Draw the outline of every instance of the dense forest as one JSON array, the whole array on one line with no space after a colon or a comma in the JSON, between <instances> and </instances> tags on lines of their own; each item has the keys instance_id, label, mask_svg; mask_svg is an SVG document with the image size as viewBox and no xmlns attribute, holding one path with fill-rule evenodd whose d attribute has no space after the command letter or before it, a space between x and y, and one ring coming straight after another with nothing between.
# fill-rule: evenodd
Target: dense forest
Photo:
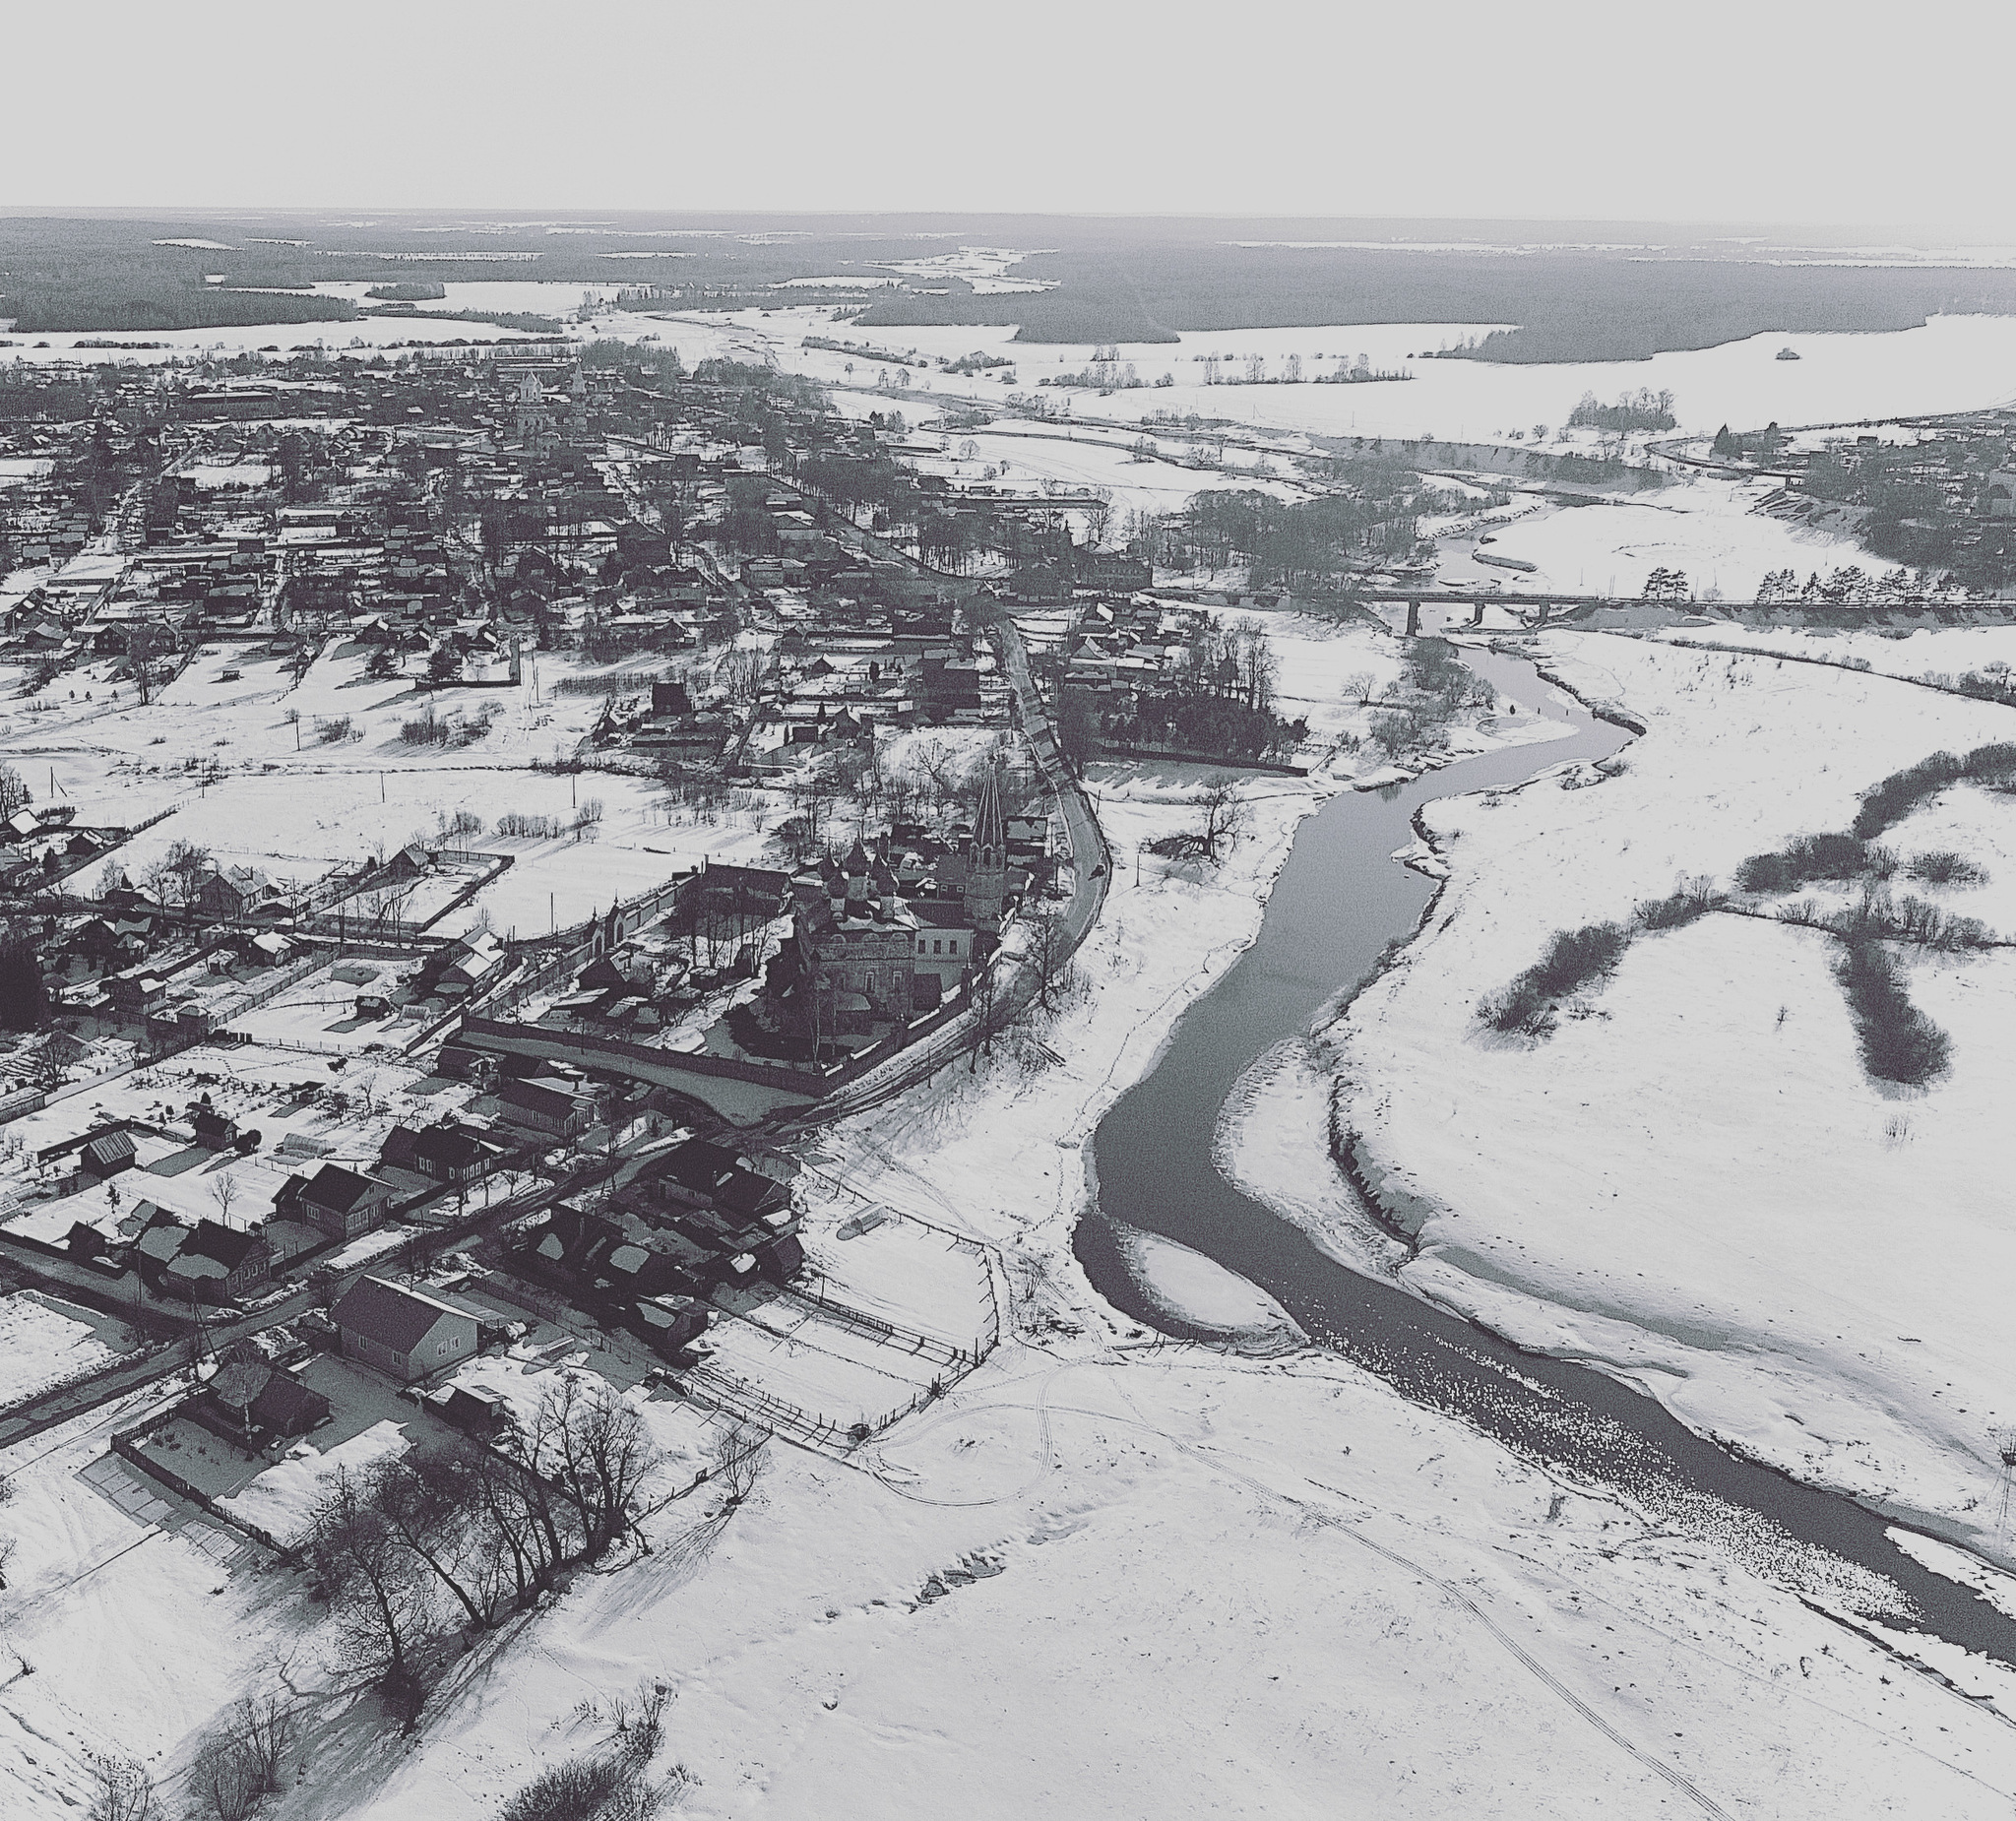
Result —
<instances>
[{"instance_id":1,"label":"dense forest","mask_svg":"<svg viewBox=\"0 0 2016 1821\"><path fill-rule=\"evenodd\" d=\"M1397 247L1259 245L1184 240L1131 242L1118 240L1033 256L1015 269L1018 277L1052 281L1055 289L1022 294L887 292L858 319L865 327L1020 324L1017 340L1040 343L1166 343L1184 331L1387 323L1504 325L1445 350L1448 357L1511 363L1644 359L1663 351L1706 347L1767 332L1894 330L1915 327L1938 312L2016 313L2016 270L1773 263L1762 248L1754 260L1552 251L1512 261L1495 252L1412 251Z\"/></svg>"},{"instance_id":2,"label":"dense forest","mask_svg":"<svg viewBox=\"0 0 2016 1821\"><path fill-rule=\"evenodd\" d=\"M855 217L604 215L576 224L394 213L369 222L305 211L187 214L147 218L0 216L0 317L24 332L140 330L347 318L355 306L303 287L341 280L425 293L453 281L535 280L629 287L629 307L727 308L817 303L844 309L868 328L933 324L1017 326L1021 341L1115 345L1171 341L1181 331L1384 323L1449 325L1451 336L1424 334L1420 353L1504 362L1638 359L1768 332L1896 330L1942 311L2016 312L2016 271L1926 264L1854 265L1820 236L1652 229L1637 225L954 216ZM1035 248L1013 271L1049 289L981 293L956 275L917 266L965 247ZM887 289L778 290L795 279L855 277Z\"/></svg>"}]
</instances>

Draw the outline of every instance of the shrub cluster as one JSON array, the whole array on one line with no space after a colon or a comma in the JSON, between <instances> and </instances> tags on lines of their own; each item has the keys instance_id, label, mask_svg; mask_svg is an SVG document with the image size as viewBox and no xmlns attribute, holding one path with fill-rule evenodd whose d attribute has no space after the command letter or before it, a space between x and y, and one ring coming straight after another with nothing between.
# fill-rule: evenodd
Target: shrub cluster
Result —
<instances>
[{"instance_id":1,"label":"shrub cluster","mask_svg":"<svg viewBox=\"0 0 2016 1821\"><path fill-rule=\"evenodd\" d=\"M568 832L565 824L558 817L508 812L497 819L496 831L499 836L510 838L536 839L556 839Z\"/></svg>"},{"instance_id":2,"label":"shrub cluster","mask_svg":"<svg viewBox=\"0 0 2016 1821\"><path fill-rule=\"evenodd\" d=\"M1984 784L2006 784L2016 779L2016 743L1998 742L1976 747L1963 758L1942 751L1888 777L1864 793L1852 827L1855 835L1864 840L1872 839L1902 820L1924 801L1953 783L1963 780Z\"/></svg>"},{"instance_id":3,"label":"shrub cluster","mask_svg":"<svg viewBox=\"0 0 2016 1821\"><path fill-rule=\"evenodd\" d=\"M1539 1036L1552 1030L1554 1001L1612 972L1629 942L1629 930L1617 923L1598 923L1555 933L1543 960L1523 972L1502 993L1487 999L1479 1007L1483 1022L1498 1032Z\"/></svg>"},{"instance_id":4,"label":"shrub cluster","mask_svg":"<svg viewBox=\"0 0 2016 1821\"><path fill-rule=\"evenodd\" d=\"M1552 1031L1554 1003L1582 987L1609 974L1636 934L1682 928L1715 908L1721 902L1709 877L1685 878L1670 896L1639 902L1628 924L1598 923L1555 933L1543 960L1522 973L1504 991L1480 1002L1478 1015L1490 1028L1508 1034L1543 1036Z\"/></svg>"},{"instance_id":5,"label":"shrub cluster","mask_svg":"<svg viewBox=\"0 0 2016 1821\"><path fill-rule=\"evenodd\" d=\"M1872 872L1884 877L1895 866L1888 852L1854 835L1832 833L1797 837L1781 850L1748 856L1737 868L1734 881L1740 891L1775 894L1793 891L1816 880L1845 881Z\"/></svg>"},{"instance_id":6,"label":"shrub cluster","mask_svg":"<svg viewBox=\"0 0 2016 1821\"><path fill-rule=\"evenodd\" d=\"M1988 876L1984 868L1957 850L1937 849L1920 853L1911 860L1906 869L1910 877L1926 884L1941 886L1977 886L1986 883Z\"/></svg>"},{"instance_id":7,"label":"shrub cluster","mask_svg":"<svg viewBox=\"0 0 2016 1821\"><path fill-rule=\"evenodd\" d=\"M400 732L401 741L409 745L448 744L451 736L450 724L428 713L422 717L403 722Z\"/></svg>"},{"instance_id":8,"label":"shrub cluster","mask_svg":"<svg viewBox=\"0 0 2016 1821\"><path fill-rule=\"evenodd\" d=\"M1906 941L1920 947L1948 951L1988 946L1994 938L1982 919L1952 913L1910 893L1893 900L1886 891L1866 891L1855 905L1827 912L1809 899L1780 907L1780 920L1827 930L1852 943L1885 939Z\"/></svg>"},{"instance_id":9,"label":"shrub cluster","mask_svg":"<svg viewBox=\"0 0 2016 1821\"><path fill-rule=\"evenodd\" d=\"M1635 908L1633 921L1639 930L1653 932L1682 927L1714 909L1718 901L1710 881L1704 878L1687 881L1668 897L1640 902Z\"/></svg>"},{"instance_id":10,"label":"shrub cluster","mask_svg":"<svg viewBox=\"0 0 2016 1821\"><path fill-rule=\"evenodd\" d=\"M1864 1069L1873 1078L1908 1085L1923 1085L1946 1069L1951 1039L1911 1002L1893 959L1874 940L1851 941L1835 968L1857 1029Z\"/></svg>"}]
</instances>

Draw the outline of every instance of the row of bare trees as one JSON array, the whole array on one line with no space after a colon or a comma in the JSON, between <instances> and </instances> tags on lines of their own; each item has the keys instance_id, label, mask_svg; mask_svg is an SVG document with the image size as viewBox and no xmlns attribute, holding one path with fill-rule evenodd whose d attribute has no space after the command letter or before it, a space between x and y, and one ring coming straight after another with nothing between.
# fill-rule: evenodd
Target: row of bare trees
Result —
<instances>
[{"instance_id":1,"label":"row of bare trees","mask_svg":"<svg viewBox=\"0 0 2016 1821\"><path fill-rule=\"evenodd\" d=\"M462 1628L481 1632L534 1603L574 1564L596 1562L633 1531L640 1488L660 1459L637 1409L592 1375L566 1373L548 1390L528 1418L510 1420L486 1449L425 1451L383 1461L360 1474L340 1472L313 1511L306 1546L320 1590L330 1601L342 1663L376 1676L396 1706L414 1714L422 1694L421 1675L445 1605Z\"/></svg>"},{"instance_id":2,"label":"row of bare trees","mask_svg":"<svg viewBox=\"0 0 2016 1821\"><path fill-rule=\"evenodd\" d=\"M331 1602L338 1664L372 1675L410 1725L417 1714L448 1610L466 1633L484 1632L536 1601L570 1566L597 1561L636 1530L642 1486L659 1460L637 1409L597 1376L568 1373L548 1391L529 1419L509 1422L490 1446L416 1452L353 1475L342 1470L314 1509L305 1546L319 1592ZM590 1814L643 1818L677 1796L687 1778L682 1766L661 1783L647 1775L660 1744L668 1690L657 1683L613 1704L611 1736L604 1746L543 1773L508 1803L505 1814L527 1821L556 1821ZM199 1821L247 1821L283 1785L283 1769L302 1736L304 1709L289 1685L246 1695L224 1712L204 1735L188 1767L185 1792ZM708 1476L721 1495L693 1533L703 1547L751 1496L767 1456L768 1434L739 1423L722 1433ZM160 1792L143 1761L113 1754L91 1754L89 1821L166 1821Z\"/></svg>"}]
</instances>

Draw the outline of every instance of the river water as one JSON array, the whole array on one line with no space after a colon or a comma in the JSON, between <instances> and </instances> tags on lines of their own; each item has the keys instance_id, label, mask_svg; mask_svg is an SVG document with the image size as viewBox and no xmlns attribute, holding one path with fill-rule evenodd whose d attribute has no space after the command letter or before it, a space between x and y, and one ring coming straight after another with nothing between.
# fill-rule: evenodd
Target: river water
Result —
<instances>
[{"instance_id":1,"label":"river water","mask_svg":"<svg viewBox=\"0 0 2016 1821\"><path fill-rule=\"evenodd\" d=\"M1436 796L1514 785L1563 761L1604 759L1632 737L1550 689L1523 659L1467 651L1466 658L1506 699L1574 723L1573 738L1489 753L1381 792L1344 792L1303 823L1268 902L1258 938L1221 981L1183 1015L1155 1070L1114 1104L1094 1135L1100 1201L1079 1224L1074 1246L1095 1287L1110 1303L1146 1325L1185 1335L1142 1290L1117 1232L1145 1228L1202 1252L1270 1292L1315 1340L1384 1378L1410 1399L1452 1413L1531 1459L1621 1490L1664 1525L1724 1549L1772 1578L2016 1664L2016 1624L1970 1591L1923 1568L1890 1539L1885 1521L1855 1503L1740 1459L1683 1426L1654 1400L1592 1368L1520 1350L1479 1327L1331 1258L1300 1230L1226 1182L1213 1158L1214 1137L1224 1101L1257 1056L1332 1015L1371 975L1390 941L1412 935L1434 891L1433 883L1389 858L1412 840L1415 809Z\"/></svg>"}]
</instances>

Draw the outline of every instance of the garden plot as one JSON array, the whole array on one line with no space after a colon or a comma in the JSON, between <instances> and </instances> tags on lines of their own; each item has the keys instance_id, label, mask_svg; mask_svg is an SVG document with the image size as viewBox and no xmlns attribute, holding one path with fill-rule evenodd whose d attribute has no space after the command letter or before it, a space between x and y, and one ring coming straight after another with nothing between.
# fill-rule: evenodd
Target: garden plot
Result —
<instances>
[{"instance_id":1,"label":"garden plot","mask_svg":"<svg viewBox=\"0 0 2016 1821\"><path fill-rule=\"evenodd\" d=\"M986 1255L976 1244L874 1208L851 1210L842 1207L828 1211L846 1217L802 1233L812 1276L808 1285L817 1294L913 1335L921 1335L970 1351L994 1324L994 1300Z\"/></svg>"},{"instance_id":2,"label":"garden plot","mask_svg":"<svg viewBox=\"0 0 2016 1821\"><path fill-rule=\"evenodd\" d=\"M534 1431L542 1400L561 1389L564 1375L586 1375L615 1388L642 1417L661 1460L647 1485L648 1498L685 1490L711 1465L728 1423L714 1413L617 1369L611 1373L609 1356L601 1352L564 1351L525 1340L462 1364L440 1390L458 1389L500 1402L524 1430Z\"/></svg>"},{"instance_id":3,"label":"garden plot","mask_svg":"<svg viewBox=\"0 0 2016 1821\"><path fill-rule=\"evenodd\" d=\"M383 1014L360 1014L356 1006L360 993L389 993L399 988L396 976L362 986L334 976L328 969L319 969L254 1010L231 1017L229 1027L257 1043L280 1048L312 1050L338 1054L356 1054L374 1046L404 1046L422 1027L404 1016L397 1006Z\"/></svg>"},{"instance_id":4,"label":"garden plot","mask_svg":"<svg viewBox=\"0 0 2016 1821\"><path fill-rule=\"evenodd\" d=\"M653 778L624 773L559 774L601 712L604 686L623 687L637 665L592 666L551 655L528 660L526 681L514 688L423 692L400 680L368 678L363 647L333 644L297 683L276 658L210 647L148 707L138 705L129 686L115 703L106 677L87 666L44 693L49 711L0 716L0 757L16 762L37 794L72 804L82 825L130 825L175 810L117 853L116 865L137 880L178 841L206 848L222 864L256 866L273 878L306 884L340 862L354 865L417 840L512 855L523 878L500 880L494 905L472 900L458 929L488 912L498 928L544 926L552 892L561 922L577 921L618 892L631 896L713 853L753 855L762 846L755 818L739 811L693 817L666 806ZM602 848L585 864L578 840L499 836L498 818L514 816L570 830L585 803L592 808L583 832ZM488 730L449 746L405 741L402 726L431 713Z\"/></svg>"},{"instance_id":5,"label":"garden plot","mask_svg":"<svg viewBox=\"0 0 2016 1821\"><path fill-rule=\"evenodd\" d=\"M693 1374L696 1390L723 1384L731 1392L746 1387L844 1431L860 1422L877 1429L920 1401L934 1381L949 1375L943 1362L875 1340L788 1301L775 1299L756 1304L743 1299L743 1313L729 1313L725 1304L706 1333L706 1363Z\"/></svg>"},{"instance_id":6,"label":"garden plot","mask_svg":"<svg viewBox=\"0 0 2016 1821\"><path fill-rule=\"evenodd\" d=\"M141 1441L141 1451L207 1495L264 1525L251 1507L241 1510L231 1502L251 1493L253 1505L278 1515L310 1479L331 1477L344 1465L353 1472L375 1459L416 1447L438 1447L455 1433L418 1412L391 1381L336 1356L312 1354L298 1375L300 1383L330 1400L332 1419L298 1441L278 1445L279 1459L241 1447L186 1416L178 1416ZM277 1472L282 1476L261 1493L252 1491Z\"/></svg>"},{"instance_id":7,"label":"garden plot","mask_svg":"<svg viewBox=\"0 0 2016 1821\"><path fill-rule=\"evenodd\" d=\"M387 1129L401 1119L427 1124L467 1102L472 1092L464 1084L431 1081L412 1065L360 1056L337 1074L324 1056L248 1044L224 1049L198 1046L141 1072L107 1080L16 1121L8 1130L22 1149L0 1160L0 1196L11 1190L21 1201L6 1222L12 1229L57 1245L78 1220L106 1228L148 1200L191 1223L208 1217L237 1226L269 1218L275 1194L291 1172L327 1161L365 1170L374 1168ZM185 1140L153 1132L137 1133L140 1166L58 1200L36 1201L26 1196L35 1183L34 1152L70 1140L111 1119L139 1119L158 1127L180 1126L190 1102L206 1093L219 1112L261 1134L260 1148L247 1155L208 1152ZM231 1182L226 1198L216 1188L220 1179Z\"/></svg>"},{"instance_id":8,"label":"garden plot","mask_svg":"<svg viewBox=\"0 0 2016 1821\"><path fill-rule=\"evenodd\" d=\"M337 1440L323 1431L294 1443L281 1460L219 1497L223 1510L284 1544L296 1541L308 1532L317 1502L333 1489L340 1476L360 1476L378 1464L405 1455L411 1443L401 1424L388 1416L354 1435ZM210 1452L226 1447L215 1434L187 1421L172 1425L175 1441L181 1444L167 1463L193 1484L199 1479L191 1465L208 1472L208 1459L194 1450L206 1446ZM163 1445L172 1447L163 1431Z\"/></svg>"},{"instance_id":9,"label":"garden plot","mask_svg":"<svg viewBox=\"0 0 2016 1821\"><path fill-rule=\"evenodd\" d=\"M0 1407L11 1408L54 1387L71 1383L113 1365L142 1343L118 1320L29 1288L0 1298Z\"/></svg>"}]
</instances>

